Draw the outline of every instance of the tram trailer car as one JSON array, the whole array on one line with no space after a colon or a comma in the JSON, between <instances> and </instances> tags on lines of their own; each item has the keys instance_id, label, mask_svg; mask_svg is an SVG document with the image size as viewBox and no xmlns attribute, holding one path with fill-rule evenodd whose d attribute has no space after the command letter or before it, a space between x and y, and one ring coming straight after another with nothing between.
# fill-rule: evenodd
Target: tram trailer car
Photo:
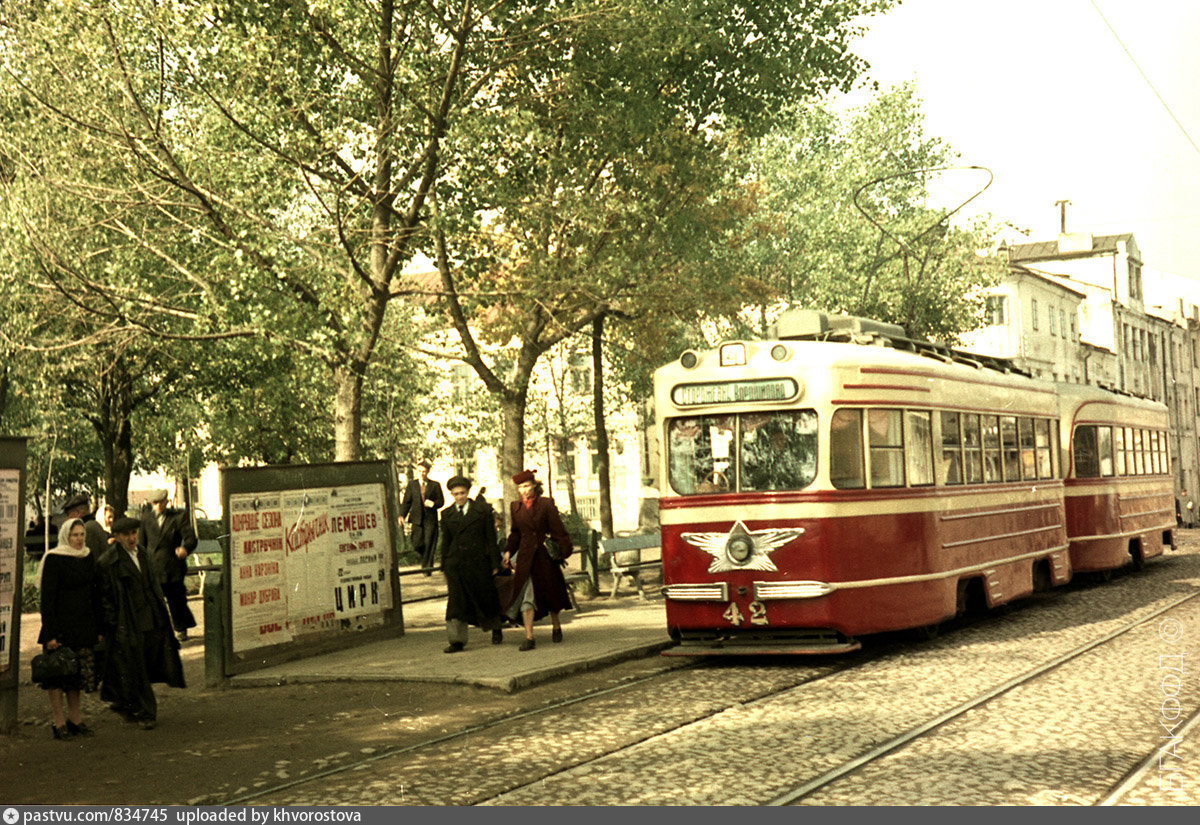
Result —
<instances>
[{"instance_id":1,"label":"tram trailer car","mask_svg":"<svg viewBox=\"0 0 1200 825\"><path fill-rule=\"evenodd\" d=\"M781 318L776 339L728 342L706 352L691 351L655 372L655 402L660 452L660 520L668 632L682 643L666 655L844 652L860 648L859 636L908 628L930 628L975 606L989 608L1071 580L1075 556L1086 569L1108 569L1158 553L1171 536L1159 513L1171 494L1171 477L1151 470L1165 468L1165 439L1138 435L1125 456L1141 474L1076 477L1076 469L1062 465L1077 427L1129 426L1141 433L1165 431L1165 407L1096 390L1035 380L1002 363L907 339L898 327L795 310ZM1124 558L1111 550L1125 540ZM1128 555L1136 540L1141 555Z\"/></svg>"},{"instance_id":2,"label":"tram trailer car","mask_svg":"<svg viewBox=\"0 0 1200 825\"><path fill-rule=\"evenodd\" d=\"M1065 504L1072 570L1107 574L1129 562L1139 570L1147 559L1161 555L1166 546L1174 547L1174 497L1168 446L1168 411L1163 405L1086 386L1058 384L1064 433L1071 436L1061 445L1071 464L1066 480Z\"/></svg>"}]
</instances>

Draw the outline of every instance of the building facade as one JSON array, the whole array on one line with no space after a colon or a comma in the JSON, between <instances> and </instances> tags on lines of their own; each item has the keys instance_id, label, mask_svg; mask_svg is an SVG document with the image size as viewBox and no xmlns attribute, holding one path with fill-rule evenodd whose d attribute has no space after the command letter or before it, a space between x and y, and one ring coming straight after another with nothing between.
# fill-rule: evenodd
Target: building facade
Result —
<instances>
[{"instance_id":1,"label":"building facade","mask_svg":"<svg viewBox=\"0 0 1200 825\"><path fill-rule=\"evenodd\" d=\"M961 337L963 349L1010 359L1036 377L1049 380L1089 384L1161 402L1170 410L1172 436L1171 457L1180 521L1187 526L1197 526L1197 493L1200 489L1200 446L1197 416L1200 412L1200 310L1195 303L1200 294L1147 298L1141 253L1132 234L1094 236L1088 233L1062 233L1056 241L1015 245L1001 250L1009 262L1009 276L987 291L985 326Z\"/></svg>"}]
</instances>

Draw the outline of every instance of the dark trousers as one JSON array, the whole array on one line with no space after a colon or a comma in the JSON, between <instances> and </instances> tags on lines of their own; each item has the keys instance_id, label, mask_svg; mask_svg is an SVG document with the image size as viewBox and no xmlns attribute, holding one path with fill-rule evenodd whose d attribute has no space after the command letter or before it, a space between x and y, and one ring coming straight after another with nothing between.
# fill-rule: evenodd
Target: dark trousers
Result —
<instances>
[{"instance_id":1,"label":"dark trousers","mask_svg":"<svg viewBox=\"0 0 1200 825\"><path fill-rule=\"evenodd\" d=\"M434 564L437 546L438 526L436 515L433 511L426 511L421 525L413 525L412 536L413 548L421 557L421 565L423 569L430 570L434 568Z\"/></svg>"},{"instance_id":2,"label":"dark trousers","mask_svg":"<svg viewBox=\"0 0 1200 825\"><path fill-rule=\"evenodd\" d=\"M127 651L110 651L109 655L120 656L121 666L105 671L105 682L102 697L111 701L114 710L138 720L155 720L157 716L157 702L148 671L148 662L157 657L161 659L162 631L152 630L134 633L136 638Z\"/></svg>"},{"instance_id":3,"label":"dark trousers","mask_svg":"<svg viewBox=\"0 0 1200 825\"><path fill-rule=\"evenodd\" d=\"M188 605L187 592L183 581L169 581L160 583L168 606L172 623L176 631L180 631L195 627L197 623Z\"/></svg>"}]
</instances>

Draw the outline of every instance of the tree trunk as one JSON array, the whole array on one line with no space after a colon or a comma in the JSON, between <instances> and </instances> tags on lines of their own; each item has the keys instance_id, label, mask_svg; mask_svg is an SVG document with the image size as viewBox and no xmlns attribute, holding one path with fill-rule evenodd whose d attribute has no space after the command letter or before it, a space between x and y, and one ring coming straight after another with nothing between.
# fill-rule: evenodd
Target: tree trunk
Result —
<instances>
[{"instance_id":1,"label":"tree trunk","mask_svg":"<svg viewBox=\"0 0 1200 825\"><path fill-rule=\"evenodd\" d=\"M518 495L511 477L524 469L525 424L524 419L527 397L527 380L524 387L514 392L506 393L500 398L500 404L502 419L502 439L500 457L500 469L503 485L502 504L516 500ZM503 512L507 518L507 507Z\"/></svg>"},{"instance_id":2,"label":"tree trunk","mask_svg":"<svg viewBox=\"0 0 1200 825\"><path fill-rule=\"evenodd\" d=\"M92 422L104 454L105 498L119 516L125 515L128 508L128 489L133 465L132 426L131 418L134 406L133 381L123 357L117 355L99 378L96 415Z\"/></svg>"},{"instance_id":3,"label":"tree trunk","mask_svg":"<svg viewBox=\"0 0 1200 825\"><path fill-rule=\"evenodd\" d=\"M606 426L603 394L604 384L603 376L602 341L604 314L594 319L592 333L593 389L593 400L597 457L597 465L596 470L599 477L599 512L602 537L611 538L614 534L609 465L609 440Z\"/></svg>"},{"instance_id":4,"label":"tree trunk","mask_svg":"<svg viewBox=\"0 0 1200 825\"><path fill-rule=\"evenodd\" d=\"M362 412L362 392L363 380L362 373L356 370L350 365L342 365L335 370L335 383L336 387L334 420L335 436L335 461L356 461L360 459Z\"/></svg>"}]
</instances>

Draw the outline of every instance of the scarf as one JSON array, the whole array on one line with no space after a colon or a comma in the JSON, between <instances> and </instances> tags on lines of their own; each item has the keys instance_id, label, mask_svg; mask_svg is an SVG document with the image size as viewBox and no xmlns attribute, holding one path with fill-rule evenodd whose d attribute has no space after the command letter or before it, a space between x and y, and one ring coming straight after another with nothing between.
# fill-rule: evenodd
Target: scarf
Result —
<instances>
[{"instance_id":1,"label":"scarf","mask_svg":"<svg viewBox=\"0 0 1200 825\"><path fill-rule=\"evenodd\" d=\"M36 574L36 585L39 591L41 590L43 573L46 560L50 555L59 555L77 558L86 558L90 552L86 545L78 550L70 546L68 539L71 530L75 524L83 525L82 519L74 518L66 521L60 529L57 546L46 551L39 562Z\"/></svg>"}]
</instances>

